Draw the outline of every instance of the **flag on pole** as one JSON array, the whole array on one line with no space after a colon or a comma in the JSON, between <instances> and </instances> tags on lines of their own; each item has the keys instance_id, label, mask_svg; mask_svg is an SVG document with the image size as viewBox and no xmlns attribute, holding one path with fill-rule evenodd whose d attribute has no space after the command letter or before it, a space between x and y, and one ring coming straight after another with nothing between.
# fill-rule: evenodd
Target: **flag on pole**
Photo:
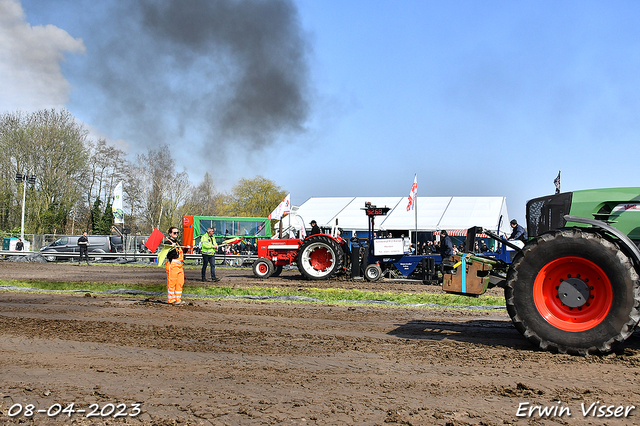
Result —
<instances>
[{"instance_id":1,"label":"flag on pole","mask_svg":"<svg viewBox=\"0 0 640 426\"><path fill-rule=\"evenodd\" d=\"M290 209L290 194L288 194L283 200L269 216L268 219L278 220L282 218L282 216L287 215L285 214L290 214L291 210Z\"/></svg>"},{"instance_id":2,"label":"flag on pole","mask_svg":"<svg viewBox=\"0 0 640 426\"><path fill-rule=\"evenodd\" d=\"M174 246L172 245L163 245L157 256L157 265L160 266L164 266L165 262L168 252L174 248Z\"/></svg>"},{"instance_id":3,"label":"flag on pole","mask_svg":"<svg viewBox=\"0 0 640 426\"><path fill-rule=\"evenodd\" d=\"M415 205L415 201L417 196L417 173L414 177L414 181L412 186L411 191L408 197L408 200L407 211L413 210Z\"/></svg>"},{"instance_id":4,"label":"flag on pole","mask_svg":"<svg viewBox=\"0 0 640 426\"><path fill-rule=\"evenodd\" d=\"M144 244L150 252L154 253L164 238L164 234L156 228L155 227L153 231L147 240Z\"/></svg>"},{"instance_id":5,"label":"flag on pole","mask_svg":"<svg viewBox=\"0 0 640 426\"><path fill-rule=\"evenodd\" d=\"M561 176L561 172L560 170L557 176L554 180L554 182L556 189L556 194L560 193L561 179L560 174Z\"/></svg>"},{"instance_id":6,"label":"flag on pole","mask_svg":"<svg viewBox=\"0 0 640 426\"><path fill-rule=\"evenodd\" d=\"M221 244L222 245L232 245L243 241L243 238L241 237L234 237L223 241Z\"/></svg>"},{"instance_id":7,"label":"flag on pole","mask_svg":"<svg viewBox=\"0 0 640 426\"><path fill-rule=\"evenodd\" d=\"M123 197L123 183L121 180L117 185L114 190L114 200L112 206L112 210L114 218L114 224L124 224Z\"/></svg>"}]
</instances>

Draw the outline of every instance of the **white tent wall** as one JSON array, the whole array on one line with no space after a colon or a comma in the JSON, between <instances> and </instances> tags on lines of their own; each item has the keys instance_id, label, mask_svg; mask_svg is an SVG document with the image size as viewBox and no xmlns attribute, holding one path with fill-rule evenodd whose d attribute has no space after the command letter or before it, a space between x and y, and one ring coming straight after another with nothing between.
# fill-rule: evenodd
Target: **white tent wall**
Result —
<instances>
[{"instance_id":1,"label":"white tent wall","mask_svg":"<svg viewBox=\"0 0 640 426\"><path fill-rule=\"evenodd\" d=\"M338 219L338 226L346 230L355 230L359 231L368 230L368 219L364 211L365 203L369 202L373 205L379 207L388 207L392 209L389 215L393 211L401 200L401 197L356 197L341 211L332 218L331 222L326 224L326 226L331 226L335 225L335 220ZM380 228L377 223L383 221L385 217L376 217L376 228Z\"/></svg>"},{"instance_id":2,"label":"white tent wall","mask_svg":"<svg viewBox=\"0 0 640 426\"><path fill-rule=\"evenodd\" d=\"M299 207L296 214L304 221L306 228L310 228L309 222L312 220L316 220L319 226L333 226L332 220L347 206L356 198L354 197L314 197L309 199ZM344 227L340 223L340 227Z\"/></svg>"},{"instance_id":3,"label":"white tent wall","mask_svg":"<svg viewBox=\"0 0 640 426\"><path fill-rule=\"evenodd\" d=\"M508 217L506 211L506 206L505 197L452 197L451 202L444 213L438 225L438 230L458 230L467 229L473 226L480 226L489 230L493 231L497 230L501 214L503 215L503 223L500 224L501 230L505 232L504 224L508 224Z\"/></svg>"},{"instance_id":4,"label":"white tent wall","mask_svg":"<svg viewBox=\"0 0 640 426\"><path fill-rule=\"evenodd\" d=\"M441 218L450 202L453 197L417 197L417 209L418 213L417 222L417 228L421 231L431 231L439 229L437 226ZM380 229L390 230L397 229L407 229L413 232L416 228L415 220L415 211L406 209L408 202L407 197L403 197L401 202L396 209L391 212L385 217L378 218Z\"/></svg>"},{"instance_id":5,"label":"white tent wall","mask_svg":"<svg viewBox=\"0 0 640 426\"><path fill-rule=\"evenodd\" d=\"M310 220L316 220L319 226L333 227L338 218L338 226L347 231L368 231L368 219L363 210L367 201L378 207L387 207L391 208L387 216L376 217L375 228L385 230L407 229L411 232L416 229L414 211L406 209L408 201L406 197L312 197L300 206L296 213L304 222L308 230ZM510 235L509 220L505 197L417 197L417 231L462 230L475 226L481 226L486 229L496 231L500 221L500 231ZM286 218L284 224L289 223Z\"/></svg>"}]
</instances>

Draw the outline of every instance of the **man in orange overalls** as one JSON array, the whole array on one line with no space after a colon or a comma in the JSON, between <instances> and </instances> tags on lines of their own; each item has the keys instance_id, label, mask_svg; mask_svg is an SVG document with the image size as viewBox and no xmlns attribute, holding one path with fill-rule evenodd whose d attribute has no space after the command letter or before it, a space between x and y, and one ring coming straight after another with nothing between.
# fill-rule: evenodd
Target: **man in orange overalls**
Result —
<instances>
[{"instance_id":1,"label":"man in orange overalls","mask_svg":"<svg viewBox=\"0 0 640 426\"><path fill-rule=\"evenodd\" d=\"M167 285L167 300L170 305L182 305L185 303L181 300L184 281L184 272L183 268L184 254L180 245L177 240L179 232L177 227L171 227L168 232L168 242L173 248L169 250L166 257Z\"/></svg>"}]
</instances>

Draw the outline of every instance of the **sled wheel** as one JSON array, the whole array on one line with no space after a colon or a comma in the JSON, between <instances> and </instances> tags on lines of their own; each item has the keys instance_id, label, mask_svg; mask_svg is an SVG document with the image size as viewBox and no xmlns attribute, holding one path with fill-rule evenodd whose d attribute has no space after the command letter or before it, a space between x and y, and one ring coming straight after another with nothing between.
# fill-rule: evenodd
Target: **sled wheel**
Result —
<instances>
[{"instance_id":1,"label":"sled wheel","mask_svg":"<svg viewBox=\"0 0 640 426\"><path fill-rule=\"evenodd\" d=\"M281 265L275 265L274 267L274 271L271 276L274 277L280 276L281 273L283 269L283 266Z\"/></svg>"},{"instance_id":2,"label":"sled wheel","mask_svg":"<svg viewBox=\"0 0 640 426\"><path fill-rule=\"evenodd\" d=\"M371 282L380 280L382 277L382 271L379 265L377 264L370 264L365 268L364 275L367 281L371 281Z\"/></svg>"},{"instance_id":3,"label":"sled wheel","mask_svg":"<svg viewBox=\"0 0 640 426\"><path fill-rule=\"evenodd\" d=\"M573 228L554 231L540 236L526 245L516 257L509 271L505 292L508 312L517 329L532 343L542 349L574 354L601 353L610 352L615 344L622 342L631 335L640 317L640 296L638 276L630 260L614 243L595 233Z\"/></svg>"},{"instance_id":4,"label":"sled wheel","mask_svg":"<svg viewBox=\"0 0 640 426\"><path fill-rule=\"evenodd\" d=\"M256 260L253 264L252 269L253 267L253 272L256 277L263 279L269 278L273 274L274 270L274 266L272 262L268 259L261 257Z\"/></svg>"},{"instance_id":5,"label":"sled wheel","mask_svg":"<svg viewBox=\"0 0 640 426\"><path fill-rule=\"evenodd\" d=\"M329 236L321 235L314 235L305 240L298 251L297 260L298 269L305 278L313 280L320 280L329 279L335 276L342 266L344 254L339 244Z\"/></svg>"}]
</instances>

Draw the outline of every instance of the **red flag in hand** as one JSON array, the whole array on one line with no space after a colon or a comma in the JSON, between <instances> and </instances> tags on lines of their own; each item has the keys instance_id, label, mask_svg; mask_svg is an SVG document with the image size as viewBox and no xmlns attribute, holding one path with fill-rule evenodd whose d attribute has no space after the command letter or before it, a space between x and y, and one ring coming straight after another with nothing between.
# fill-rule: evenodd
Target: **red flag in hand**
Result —
<instances>
[{"instance_id":1,"label":"red flag in hand","mask_svg":"<svg viewBox=\"0 0 640 426\"><path fill-rule=\"evenodd\" d=\"M160 231L158 229L154 228L154 229L150 236L144 244L152 253L154 253L164 238L164 234Z\"/></svg>"}]
</instances>

